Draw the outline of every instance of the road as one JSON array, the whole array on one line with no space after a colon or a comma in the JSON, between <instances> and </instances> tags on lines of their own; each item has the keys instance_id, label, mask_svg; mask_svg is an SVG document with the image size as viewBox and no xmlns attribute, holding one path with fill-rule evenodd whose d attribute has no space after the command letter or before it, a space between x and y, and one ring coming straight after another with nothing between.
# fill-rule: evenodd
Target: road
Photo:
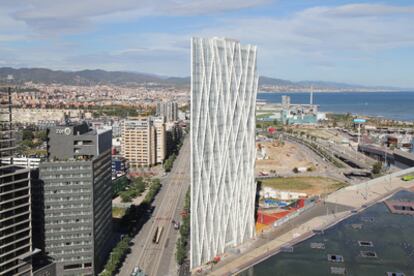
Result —
<instances>
[{"instance_id":1,"label":"road","mask_svg":"<svg viewBox=\"0 0 414 276\"><path fill-rule=\"evenodd\" d=\"M185 194L190 184L190 143L189 138L186 138L172 169L168 176L161 180L162 187L153 204L155 206L153 218L146 222L138 234L134 237L131 252L127 257L118 275L123 276L130 275L135 266L140 267L148 276L163 275L170 275L172 259L174 257L175 241L179 232L173 228L172 220L179 220L179 216L182 209ZM153 238L157 228L160 230L161 226L163 230L158 244L153 242Z\"/></svg>"}]
</instances>

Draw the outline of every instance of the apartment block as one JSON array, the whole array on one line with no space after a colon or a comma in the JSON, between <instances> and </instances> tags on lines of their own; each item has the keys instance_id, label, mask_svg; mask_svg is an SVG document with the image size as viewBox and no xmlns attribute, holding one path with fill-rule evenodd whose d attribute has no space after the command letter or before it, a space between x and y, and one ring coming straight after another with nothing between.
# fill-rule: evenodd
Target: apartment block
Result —
<instances>
[{"instance_id":1,"label":"apartment block","mask_svg":"<svg viewBox=\"0 0 414 276\"><path fill-rule=\"evenodd\" d=\"M161 163L164 161L166 153L166 140L165 121L164 117L142 117L140 118L125 120L123 124L121 151L122 156L127 159L129 168L135 169L144 166L152 166L156 164Z\"/></svg>"},{"instance_id":2,"label":"apartment block","mask_svg":"<svg viewBox=\"0 0 414 276\"><path fill-rule=\"evenodd\" d=\"M165 117L163 116L159 116L157 117L150 117L151 122L155 129L155 144L156 158L155 162L159 164L159 163L163 163L164 160L166 155L166 132Z\"/></svg>"},{"instance_id":3,"label":"apartment block","mask_svg":"<svg viewBox=\"0 0 414 276\"><path fill-rule=\"evenodd\" d=\"M40 180L36 189L40 193L35 198L34 206L40 206L34 214L37 221L43 221L44 225L38 234L39 239L36 243L56 264L57 275L71 276L78 275L96 275L102 270L112 246L112 218L111 147L112 135L111 130L93 130L85 123L80 124L59 126L48 129L48 161L41 163L39 168Z\"/></svg>"}]
</instances>

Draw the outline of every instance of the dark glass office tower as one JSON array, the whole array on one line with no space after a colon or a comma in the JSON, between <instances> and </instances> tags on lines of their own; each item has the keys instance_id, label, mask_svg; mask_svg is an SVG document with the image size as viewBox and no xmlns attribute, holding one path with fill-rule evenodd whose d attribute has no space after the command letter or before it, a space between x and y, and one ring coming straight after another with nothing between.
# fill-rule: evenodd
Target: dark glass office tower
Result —
<instances>
[{"instance_id":1,"label":"dark glass office tower","mask_svg":"<svg viewBox=\"0 0 414 276\"><path fill-rule=\"evenodd\" d=\"M6 91L0 91L0 275L31 275L32 271L31 260L32 250L31 227L31 210L30 175L30 170L18 167L13 164L13 157L15 149L14 129L12 122L12 105L10 88ZM11 160L6 164L1 160L4 158Z\"/></svg>"}]
</instances>

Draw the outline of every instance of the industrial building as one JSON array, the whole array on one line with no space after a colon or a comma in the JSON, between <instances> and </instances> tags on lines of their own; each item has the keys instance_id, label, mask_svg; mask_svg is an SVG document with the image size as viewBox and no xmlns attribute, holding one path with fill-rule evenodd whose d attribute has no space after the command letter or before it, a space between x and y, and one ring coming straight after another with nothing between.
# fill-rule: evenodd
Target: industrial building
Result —
<instances>
[{"instance_id":1,"label":"industrial building","mask_svg":"<svg viewBox=\"0 0 414 276\"><path fill-rule=\"evenodd\" d=\"M36 246L40 248L56 262L57 275L96 275L101 271L112 246L112 202L111 163L111 145L112 137L111 130L93 130L85 123L79 123L53 127L48 130L48 161L40 163L40 181L36 182L33 192L38 194L33 198L35 209L34 220L44 225L36 229Z\"/></svg>"},{"instance_id":2,"label":"industrial building","mask_svg":"<svg viewBox=\"0 0 414 276\"><path fill-rule=\"evenodd\" d=\"M144 117L133 119L125 120L123 124L121 151L122 156L127 159L129 168L134 169L145 166L152 166L163 162L166 155L166 138L165 119L162 117Z\"/></svg>"},{"instance_id":3,"label":"industrial building","mask_svg":"<svg viewBox=\"0 0 414 276\"><path fill-rule=\"evenodd\" d=\"M290 96L282 95L282 102L279 104L274 104L262 103L257 106L257 115L259 116L259 120L266 121L277 121L285 125L314 125L318 123L318 121L327 119L325 113L318 111L318 106L313 103L312 95L309 104L292 104Z\"/></svg>"},{"instance_id":4,"label":"industrial building","mask_svg":"<svg viewBox=\"0 0 414 276\"><path fill-rule=\"evenodd\" d=\"M248 45L241 45L238 41L222 38L192 38L191 109L191 218L190 267L194 268L214 259L218 255L224 253L226 248L236 246L253 237L255 233L254 211L255 207L256 183L254 177L255 151L255 109L258 80L256 69L256 46Z\"/></svg>"},{"instance_id":5,"label":"industrial building","mask_svg":"<svg viewBox=\"0 0 414 276\"><path fill-rule=\"evenodd\" d=\"M12 122L12 113L11 92L10 89L6 92L0 92L0 275L32 275L32 269L31 258L33 253L31 223L31 203L30 180L30 170L14 165L13 160L15 148L14 128ZM8 160L8 162L3 161Z\"/></svg>"}]
</instances>

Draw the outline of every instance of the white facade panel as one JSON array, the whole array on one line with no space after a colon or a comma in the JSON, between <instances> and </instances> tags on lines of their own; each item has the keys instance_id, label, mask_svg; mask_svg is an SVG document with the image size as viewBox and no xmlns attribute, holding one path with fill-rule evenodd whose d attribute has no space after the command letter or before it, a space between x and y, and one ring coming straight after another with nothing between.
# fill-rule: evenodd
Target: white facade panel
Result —
<instances>
[{"instance_id":1,"label":"white facade panel","mask_svg":"<svg viewBox=\"0 0 414 276\"><path fill-rule=\"evenodd\" d=\"M256 70L256 46L247 45L243 46L237 41L221 38L206 39L202 38L192 38L191 119L191 263L191 268L196 267L211 260L217 255L223 253L225 248L237 245L252 237L255 233L254 209L255 205L256 185L254 177L255 151L255 110L258 81Z\"/></svg>"}]
</instances>

